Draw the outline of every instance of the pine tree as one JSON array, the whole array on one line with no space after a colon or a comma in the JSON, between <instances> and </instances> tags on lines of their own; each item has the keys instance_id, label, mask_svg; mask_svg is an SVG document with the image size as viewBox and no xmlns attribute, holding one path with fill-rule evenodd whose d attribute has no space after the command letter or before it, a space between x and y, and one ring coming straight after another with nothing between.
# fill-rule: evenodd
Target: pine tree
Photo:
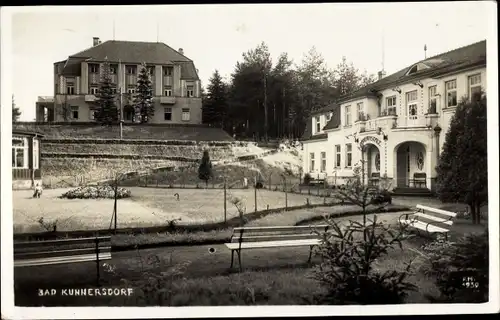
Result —
<instances>
[{"instance_id":1,"label":"pine tree","mask_svg":"<svg viewBox=\"0 0 500 320\"><path fill-rule=\"evenodd\" d=\"M216 69L209 81L210 82L207 87L207 93L206 98L203 102L202 117L204 123L213 125L218 126L222 126L227 112L227 88L220 75Z\"/></svg>"},{"instance_id":2,"label":"pine tree","mask_svg":"<svg viewBox=\"0 0 500 320\"><path fill-rule=\"evenodd\" d=\"M94 117L96 121L102 125L110 126L119 123L119 112L118 108L116 104L116 98L113 90L116 86L111 82L110 71L110 67L108 62L105 62L102 66L101 74L101 78L97 94L96 107L92 108L95 110Z\"/></svg>"},{"instance_id":3,"label":"pine tree","mask_svg":"<svg viewBox=\"0 0 500 320\"><path fill-rule=\"evenodd\" d=\"M140 115L140 119L141 123L147 123L152 119L154 115L153 92L151 76L147 67L145 63L143 63L138 77L136 90L136 94L134 98L134 103L136 111L136 114Z\"/></svg>"},{"instance_id":4,"label":"pine tree","mask_svg":"<svg viewBox=\"0 0 500 320\"><path fill-rule=\"evenodd\" d=\"M471 101L465 99L459 104L451 121L449 130L446 134L446 138L436 171L437 171L437 195L444 202L459 202L466 203L469 207L474 223L480 223L480 207L488 201L487 143L487 122L486 115L487 109L486 94L479 98Z\"/></svg>"},{"instance_id":5,"label":"pine tree","mask_svg":"<svg viewBox=\"0 0 500 320\"><path fill-rule=\"evenodd\" d=\"M207 188L208 186L208 181L212 176L212 165L210 160L209 153L206 149L203 153L203 155L198 171L198 175L199 179L205 181Z\"/></svg>"},{"instance_id":6,"label":"pine tree","mask_svg":"<svg viewBox=\"0 0 500 320\"><path fill-rule=\"evenodd\" d=\"M12 122L16 122L19 121L19 118L21 114L20 108L16 106L14 98L14 95L12 95Z\"/></svg>"}]
</instances>

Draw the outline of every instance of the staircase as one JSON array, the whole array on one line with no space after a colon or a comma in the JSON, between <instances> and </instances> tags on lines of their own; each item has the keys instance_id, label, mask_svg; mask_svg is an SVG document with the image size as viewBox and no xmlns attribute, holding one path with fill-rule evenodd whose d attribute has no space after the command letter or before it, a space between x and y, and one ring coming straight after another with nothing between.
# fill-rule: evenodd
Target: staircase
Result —
<instances>
[{"instance_id":1,"label":"staircase","mask_svg":"<svg viewBox=\"0 0 500 320\"><path fill-rule=\"evenodd\" d=\"M434 198L435 196L429 189L425 188L420 188L400 187L396 187L392 192L394 196L405 196L426 197L430 197Z\"/></svg>"}]
</instances>

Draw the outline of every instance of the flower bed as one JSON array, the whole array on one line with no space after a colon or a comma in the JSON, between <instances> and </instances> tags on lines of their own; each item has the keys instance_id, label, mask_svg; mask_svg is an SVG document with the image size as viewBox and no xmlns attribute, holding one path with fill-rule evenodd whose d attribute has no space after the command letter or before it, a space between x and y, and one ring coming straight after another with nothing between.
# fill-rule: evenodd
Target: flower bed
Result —
<instances>
[{"instance_id":1,"label":"flower bed","mask_svg":"<svg viewBox=\"0 0 500 320\"><path fill-rule=\"evenodd\" d=\"M89 186L76 188L69 191L63 194L60 198L75 199L91 199L114 198L114 192L115 192L113 187L108 185L103 186ZM127 189L119 187L117 190L117 198L119 199L123 198L127 198L131 196L131 191Z\"/></svg>"}]
</instances>

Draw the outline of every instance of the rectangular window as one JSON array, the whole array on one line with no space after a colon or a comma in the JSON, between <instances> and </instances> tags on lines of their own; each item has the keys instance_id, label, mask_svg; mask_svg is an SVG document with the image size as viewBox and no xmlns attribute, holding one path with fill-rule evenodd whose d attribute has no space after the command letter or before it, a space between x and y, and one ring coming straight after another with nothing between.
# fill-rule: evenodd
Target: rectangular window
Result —
<instances>
[{"instance_id":1,"label":"rectangular window","mask_svg":"<svg viewBox=\"0 0 500 320\"><path fill-rule=\"evenodd\" d=\"M381 111L381 116L394 115L396 115L396 108L397 98L396 96L386 97L386 108Z\"/></svg>"},{"instance_id":2,"label":"rectangular window","mask_svg":"<svg viewBox=\"0 0 500 320\"><path fill-rule=\"evenodd\" d=\"M321 152L321 169L320 167L321 172L325 172L326 170L326 152Z\"/></svg>"},{"instance_id":3,"label":"rectangular window","mask_svg":"<svg viewBox=\"0 0 500 320\"><path fill-rule=\"evenodd\" d=\"M33 139L33 169L38 169L39 167L39 146L37 138Z\"/></svg>"},{"instance_id":4,"label":"rectangular window","mask_svg":"<svg viewBox=\"0 0 500 320\"><path fill-rule=\"evenodd\" d=\"M110 65L110 74L117 74L117 72L118 66L116 65Z\"/></svg>"},{"instance_id":5,"label":"rectangular window","mask_svg":"<svg viewBox=\"0 0 500 320\"><path fill-rule=\"evenodd\" d=\"M481 97L481 89L482 91L481 82L481 74L477 74L475 75L469 76L468 80L469 88L469 95L470 99L475 101L480 99Z\"/></svg>"},{"instance_id":6,"label":"rectangular window","mask_svg":"<svg viewBox=\"0 0 500 320\"><path fill-rule=\"evenodd\" d=\"M190 85L188 85L187 88L187 97L194 97L194 86Z\"/></svg>"},{"instance_id":7,"label":"rectangular window","mask_svg":"<svg viewBox=\"0 0 500 320\"><path fill-rule=\"evenodd\" d=\"M319 133L321 131L320 118L318 115L316 118L315 116L315 127L316 133Z\"/></svg>"},{"instance_id":8,"label":"rectangular window","mask_svg":"<svg viewBox=\"0 0 500 320\"><path fill-rule=\"evenodd\" d=\"M407 106L406 107L407 111L407 115L409 119L413 120L417 119L418 115L417 116L418 105L417 100L418 102L418 92L419 91L416 90L409 92L406 93L406 102Z\"/></svg>"},{"instance_id":9,"label":"rectangular window","mask_svg":"<svg viewBox=\"0 0 500 320\"><path fill-rule=\"evenodd\" d=\"M315 169L315 162L314 153L310 153L310 170L308 171L313 172Z\"/></svg>"},{"instance_id":10,"label":"rectangular window","mask_svg":"<svg viewBox=\"0 0 500 320\"><path fill-rule=\"evenodd\" d=\"M67 90L67 94L70 95L74 95L75 89L72 83L71 84L67 84L66 88Z\"/></svg>"},{"instance_id":11,"label":"rectangular window","mask_svg":"<svg viewBox=\"0 0 500 320\"><path fill-rule=\"evenodd\" d=\"M28 168L28 145L27 138L17 137L13 137L12 140L12 167L15 168Z\"/></svg>"},{"instance_id":12,"label":"rectangular window","mask_svg":"<svg viewBox=\"0 0 500 320\"><path fill-rule=\"evenodd\" d=\"M71 106L71 113L72 119L78 119L79 117L79 107L77 106Z\"/></svg>"},{"instance_id":13,"label":"rectangular window","mask_svg":"<svg viewBox=\"0 0 500 320\"><path fill-rule=\"evenodd\" d=\"M99 64L90 64L88 66L90 74L91 73L99 73Z\"/></svg>"},{"instance_id":14,"label":"rectangular window","mask_svg":"<svg viewBox=\"0 0 500 320\"><path fill-rule=\"evenodd\" d=\"M137 70L137 67L135 66L129 65L131 66L126 66L126 73L130 75L135 75Z\"/></svg>"},{"instance_id":15,"label":"rectangular window","mask_svg":"<svg viewBox=\"0 0 500 320\"><path fill-rule=\"evenodd\" d=\"M335 168L340 168L341 166L341 145L336 145L335 148Z\"/></svg>"},{"instance_id":16,"label":"rectangular window","mask_svg":"<svg viewBox=\"0 0 500 320\"><path fill-rule=\"evenodd\" d=\"M190 121L190 109L188 108L182 108L182 121Z\"/></svg>"},{"instance_id":17,"label":"rectangular window","mask_svg":"<svg viewBox=\"0 0 500 320\"><path fill-rule=\"evenodd\" d=\"M346 144L346 167L350 168L351 166L352 168L352 144Z\"/></svg>"},{"instance_id":18,"label":"rectangular window","mask_svg":"<svg viewBox=\"0 0 500 320\"><path fill-rule=\"evenodd\" d=\"M407 102L413 102L418 100L418 94L417 90L413 90L415 91L407 92L406 94L406 98Z\"/></svg>"},{"instance_id":19,"label":"rectangular window","mask_svg":"<svg viewBox=\"0 0 500 320\"><path fill-rule=\"evenodd\" d=\"M168 107L165 107L164 110L164 120L167 121L171 121L172 119L172 108Z\"/></svg>"},{"instance_id":20,"label":"rectangular window","mask_svg":"<svg viewBox=\"0 0 500 320\"><path fill-rule=\"evenodd\" d=\"M350 126L351 124L351 113L350 106L346 106L345 109L345 124L346 126Z\"/></svg>"},{"instance_id":21,"label":"rectangular window","mask_svg":"<svg viewBox=\"0 0 500 320\"><path fill-rule=\"evenodd\" d=\"M136 91L135 88L128 88L127 90L128 94L135 94Z\"/></svg>"},{"instance_id":22,"label":"rectangular window","mask_svg":"<svg viewBox=\"0 0 500 320\"><path fill-rule=\"evenodd\" d=\"M170 86L165 86L164 91L164 95L168 97L172 96L172 87Z\"/></svg>"},{"instance_id":23,"label":"rectangular window","mask_svg":"<svg viewBox=\"0 0 500 320\"><path fill-rule=\"evenodd\" d=\"M457 106L457 87L456 80L453 80L445 82L446 102L446 107L453 107Z\"/></svg>"},{"instance_id":24,"label":"rectangular window","mask_svg":"<svg viewBox=\"0 0 500 320\"><path fill-rule=\"evenodd\" d=\"M357 119L358 121L362 121L365 120L364 117L364 113L363 102L359 102L361 103L357 103Z\"/></svg>"},{"instance_id":25,"label":"rectangular window","mask_svg":"<svg viewBox=\"0 0 500 320\"><path fill-rule=\"evenodd\" d=\"M173 74L173 67L163 67L163 72L164 76L172 76Z\"/></svg>"},{"instance_id":26,"label":"rectangular window","mask_svg":"<svg viewBox=\"0 0 500 320\"><path fill-rule=\"evenodd\" d=\"M98 87L91 87L90 90L90 94L93 95L97 95L98 93Z\"/></svg>"},{"instance_id":27,"label":"rectangular window","mask_svg":"<svg viewBox=\"0 0 500 320\"><path fill-rule=\"evenodd\" d=\"M429 96L429 108L428 113L431 114L437 113L437 100L436 96L437 90L436 86L431 86L428 88Z\"/></svg>"}]
</instances>

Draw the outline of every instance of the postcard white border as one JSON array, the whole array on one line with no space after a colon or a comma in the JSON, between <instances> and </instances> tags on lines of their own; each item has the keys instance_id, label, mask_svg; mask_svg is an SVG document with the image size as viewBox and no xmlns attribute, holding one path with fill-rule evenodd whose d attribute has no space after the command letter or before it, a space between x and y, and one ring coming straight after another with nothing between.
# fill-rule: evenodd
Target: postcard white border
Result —
<instances>
[{"instance_id":1,"label":"postcard white border","mask_svg":"<svg viewBox=\"0 0 500 320\"><path fill-rule=\"evenodd\" d=\"M1 144L2 151L1 162L1 228L2 246L1 251L2 295L2 318L11 319L61 319L78 317L86 319L133 318L165 318L234 317L291 316L358 315L386 315L399 314L403 315L422 314L459 314L494 313L500 310L499 281L499 221L498 210L499 206L498 169L498 83L497 14L496 2L485 2L477 2L477 4L489 7L489 16L483 18L491 20L491 28L487 40L488 126L488 160L489 184L489 209L493 214L489 215L490 271L490 302L481 304L416 304L373 306L292 306L222 307L56 307L30 308L14 306L13 287L13 246L12 213L11 138L11 110L12 76L11 29L12 15L17 12L40 11L58 12L104 10L116 10L116 6L59 7L1 7L1 69ZM140 8L136 6L119 6L123 9L137 12ZM360 5L389 5L388 3L358 4ZM359 5L357 4L335 4L339 5Z\"/></svg>"}]
</instances>

